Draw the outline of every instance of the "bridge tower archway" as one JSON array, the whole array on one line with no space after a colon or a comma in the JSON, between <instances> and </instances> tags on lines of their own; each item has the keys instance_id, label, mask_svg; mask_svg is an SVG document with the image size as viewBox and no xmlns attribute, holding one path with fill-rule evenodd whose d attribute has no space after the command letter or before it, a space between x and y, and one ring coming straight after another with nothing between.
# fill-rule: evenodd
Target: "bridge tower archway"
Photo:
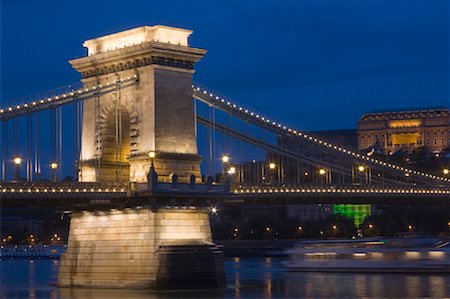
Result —
<instances>
[{"instance_id":1,"label":"bridge tower archway","mask_svg":"<svg viewBox=\"0 0 450 299\"><path fill-rule=\"evenodd\" d=\"M117 109L110 109L105 115L104 122L100 124L100 136L101 156L99 160L97 161L98 181L105 181L130 182L130 161L129 161L131 149L131 127L130 122L131 118L127 108L123 106L119 106Z\"/></svg>"}]
</instances>

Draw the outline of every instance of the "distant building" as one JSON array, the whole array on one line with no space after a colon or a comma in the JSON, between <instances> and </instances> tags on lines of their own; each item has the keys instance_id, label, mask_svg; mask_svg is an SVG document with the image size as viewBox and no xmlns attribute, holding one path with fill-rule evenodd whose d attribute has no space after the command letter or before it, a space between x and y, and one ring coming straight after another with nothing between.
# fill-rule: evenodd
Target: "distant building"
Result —
<instances>
[{"instance_id":1,"label":"distant building","mask_svg":"<svg viewBox=\"0 0 450 299\"><path fill-rule=\"evenodd\" d=\"M270 205L248 206L242 206L241 211L241 219L244 221L250 221L251 219L264 218L276 220L285 219L287 220L292 219L298 219L302 221L314 220L318 220L327 218L333 214L333 209L332 205L326 204L303 204L301 205Z\"/></svg>"},{"instance_id":2,"label":"distant building","mask_svg":"<svg viewBox=\"0 0 450 299\"><path fill-rule=\"evenodd\" d=\"M356 129L344 129L342 130L333 130L313 131L308 133L322 139L324 139L331 143L338 145L343 146L349 149L358 149L358 135Z\"/></svg>"},{"instance_id":3,"label":"distant building","mask_svg":"<svg viewBox=\"0 0 450 299\"><path fill-rule=\"evenodd\" d=\"M314 220L318 220L327 218L331 216L333 211L332 209L332 205L328 204L306 204L302 205L287 205L286 208L287 219L299 219L303 221Z\"/></svg>"},{"instance_id":4,"label":"distant building","mask_svg":"<svg viewBox=\"0 0 450 299\"><path fill-rule=\"evenodd\" d=\"M364 114L358 123L358 149L376 148L382 151L386 154L392 154L400 150L412 151L417 148L426 147L430 152L439 153L450 147L450 109L443 107L436 108L410 109L383 111L376 111Z\"/></svg>"},{"instance_id":5,"label":"distant building","mask_svg":"<svg viewBox=\"0 0 450 299\"><path fill-rule=\"evenodd\" d=\"M24 234L27 233L38 234L42 233L43 229L42 224L43 226L43 221L39 220L30 219L26 219L22 217L14 216L3 216L0 224L0 229L2 236L15 232L19 232Z\"/></svg>"}]
</instances>

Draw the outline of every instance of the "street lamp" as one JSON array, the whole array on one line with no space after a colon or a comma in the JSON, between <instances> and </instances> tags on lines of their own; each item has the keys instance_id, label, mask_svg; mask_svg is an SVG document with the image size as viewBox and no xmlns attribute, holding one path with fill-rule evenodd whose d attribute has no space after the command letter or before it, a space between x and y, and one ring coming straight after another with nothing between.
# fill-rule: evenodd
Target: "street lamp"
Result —
<instances>
[{"instance_id":1,"label":"street lamp","mask_svg":"<svg viewBox=\"0 0 450 299\"><path fill-rule=\"evenodd\" d=\"M229 175L230 173L228 169L228 163L230 159L228 155L223 155L222 158L222 168L223 180L225 181L227 180L226 176L227 172Z\"/></svg>"},{"instance_id":2,"label":"street lamp","mask_svg":"<svg viewBox=\"0 0 450 299\"><path fill-rule=\"evenodd\" d=\"M55 182L57 181L57 175L56 171L58 167L58 164L56 162L52 162L50 166L51 166L52 172L52 181Z\"/></svg>"},{"instance_id":3,"label":"street lamp","mask_svg":"<svg viewBox=\"0 0 450 299\"><path fill-rule=\"evenodd\" d=\"M444 168L446 169L443 169L443 173L444 175L448 175L450 172L448 168Z\"/></svg>"},{"instance_id":4,"label":"street lamp","mask_svg":"<svg viewBox=\"0 0 450 299\"><path fill-rule=\"evenodd\" d=\"M151 166L153 169L154 165L154 159L156 155L157 154L153 151L150 151L149 154L148 154L151 161Z\"/></svg>"},{"instance_id":5,"label":"street lamp","mask_svg":"<svg viewBox=\"0 0 450 299\"><path fill-rule=\"evenodd\" d=\"M270 184L275 185L276 183L275 172L276 164L272 162L270 162L269 165Z\"/></svg>"},{"instance_id":6,"label":"street lamp","mask_svg":"<svg viewBox=\"0 0 450 299\"><path fill-rule=\"evenodd\" d=\"M234 167L230 167L227 173L230 175L234 175L236 172L236 168Z\"/></svg>"},{"instance_id":7,"label":"street lamp","mask_svg":"<svg viewBox=\"0 0 450 299\"><path fill-rule=\"evenodd\" d=\"M22 161L22 159L18 156L16 157L15 157L13 161L16 166L16 172L15 179L16 181L20 181L20 165Z\"/></svg>"}]
</instances>

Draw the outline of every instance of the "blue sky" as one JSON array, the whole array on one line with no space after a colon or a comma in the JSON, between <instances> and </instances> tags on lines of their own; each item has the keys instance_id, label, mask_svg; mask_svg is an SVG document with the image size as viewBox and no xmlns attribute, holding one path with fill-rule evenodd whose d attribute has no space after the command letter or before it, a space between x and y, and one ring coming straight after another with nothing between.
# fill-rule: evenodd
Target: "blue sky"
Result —
<instances>
[{"instance_id":1,"label":"blue sky","mask_svg":"<svg viewBox=\"0 0 450 299\"><path fill-rule=\"evenodd\" d=\"M208 49L208 53L196 68L195 80L246 106L280 121L304 130L354 128L362 113L376 109L434 106L449 106L449 3L445 0L330 0L265 1L129 1L1 0L1 73L0 106L4 106L26 96L79 81L79 74L73 70L67 60L85 55L86 51L81 45L84 40L143 25L163 24L195 30L190 40L192 46Z\"/></svg>"}]
</instances>

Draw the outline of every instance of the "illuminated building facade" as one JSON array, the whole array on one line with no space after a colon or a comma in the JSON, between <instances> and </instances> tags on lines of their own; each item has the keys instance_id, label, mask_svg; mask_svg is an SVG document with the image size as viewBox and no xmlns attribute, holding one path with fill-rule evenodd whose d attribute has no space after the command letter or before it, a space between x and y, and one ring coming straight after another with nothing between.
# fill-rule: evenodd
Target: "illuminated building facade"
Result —
<instances>
[{"instance_id":1,"label":"illuminated building facade","mask_svg":"<svg viewBox=\"0 0 450 299\"><path fill-rule=\"evenodd\" d=\"M426 147L430 152L438 153L450 147L450 112L449 108L440 107L436 108L418 109L413 109L393 111L375 111L371 113L364 114L358 123L358 149L367 149L375 146L386 154L392 154L400 150L412 151L417 148Z\"/></svg>"},{"instance_id":2,"label":"illuminated building facade","mask_svg":"<svg viewBox=\"0 0 450 299\"><path fill-rule=\"evenodd\" d=\"M335 215L339 215L347 217L347 218L351 218L354 222L356 227L360 227L360 226L364 221L366 218L372 214L372 205L368 204L335 204L337 205L333 205L333 214Z\"/></svg>"}]
</instances>

